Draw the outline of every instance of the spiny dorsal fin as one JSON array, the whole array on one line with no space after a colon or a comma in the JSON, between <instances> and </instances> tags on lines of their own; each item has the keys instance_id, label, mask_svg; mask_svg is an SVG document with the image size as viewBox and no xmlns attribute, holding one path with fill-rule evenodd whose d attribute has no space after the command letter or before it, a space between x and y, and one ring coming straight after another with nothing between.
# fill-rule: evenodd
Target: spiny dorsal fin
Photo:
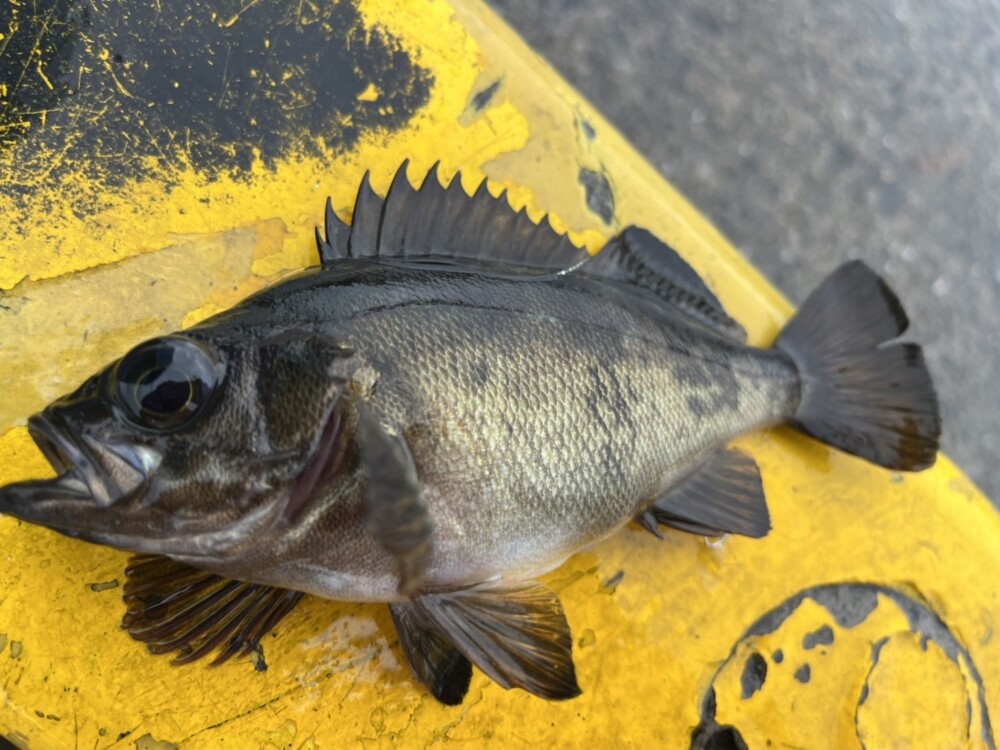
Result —
<instances>
[{"instance_id":1,"label":"spiny dorsal fin","mask_svg":"<svg viewBox=\"0 0 1000 750\"><path fill-rule=\"evenodd\" d=\"M136 555L129 562L123 596L127 609L121 625L135 639L145 643L151 653L160 654L177 651L173 664L189 664L220 648L212 666L220 664L237 655L245 655L257 649L259 642L302 599L303 593L265 585L233 581L160 556Z\"/></svg>"},{"instance_id":2,"label":"spiny dorsal fin","mask_svg":"<svg viewBox=\"0 0 1000 750\"><path fill-rule=\"evenodd\" d=\"M738 341L746 341L745 330L726 313L719 301L695 271L671 248L646 230L631 225L608 242L603 249L579 268L581 273L619 280L645 288L688 316Z\"/></svg>"},{"instance_id":3,"label":"spiny dorsal fin","mask_svg":"<svg viewBox=\"0 0 1000 750\"><path fill-rule=\"evenodd\" d=\"M350 228L339 219L328 201L326 217L326 239L317 237L322 263L350 258L368 257L446 261L486 261L549 272L570 269L589 258L587 251L574 245L567 237L554 230L547 216L535 224L524 209L516 211L509 204L505 191L493 197L485 179L470 196L463 187L459 171L445 187L440 180L438 164L433 166L418 189L413 188L407 175L408 162L404 162L398 170L384 199L373 192L367 172L360 186Z\"/></svg>"}]
</instances>

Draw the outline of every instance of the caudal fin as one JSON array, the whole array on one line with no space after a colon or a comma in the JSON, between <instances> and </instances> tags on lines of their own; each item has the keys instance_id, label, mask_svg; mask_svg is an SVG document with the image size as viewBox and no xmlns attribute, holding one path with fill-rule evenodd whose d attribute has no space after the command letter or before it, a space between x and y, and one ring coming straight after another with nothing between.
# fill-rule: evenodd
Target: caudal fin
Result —
<instances>
[{"instance_id":1,"label":"caudal fin","mask_svg":"<svg viewBox=\"0 0 1000 750\"><path fill-rule=\"evenodd\" d=\"M842 265L812 293L778 338L775 346L793 358L801 377L801 401L797 412L790 422L793 426L835 448L891 469L916 471L933 465L939 445L940 421L936 394L919 345L908 343L889 343L907 329L908 320L897 297L877 274L859 260Z\"/></svg>"}]
</instances>

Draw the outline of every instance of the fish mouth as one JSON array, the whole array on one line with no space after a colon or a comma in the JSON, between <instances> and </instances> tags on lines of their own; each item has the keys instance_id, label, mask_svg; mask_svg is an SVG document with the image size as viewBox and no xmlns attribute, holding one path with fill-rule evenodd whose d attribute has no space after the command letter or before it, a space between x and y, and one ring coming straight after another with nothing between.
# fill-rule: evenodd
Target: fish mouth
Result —
<instances>
[{"instance_id":1,"label":"fish mouth","mask_svg":"<svg viewBox=\"0 0 1000 750\"><path fill-rule=\"evenodd\" d=\"M60 515L60 511L94 501L89 485L96 480L93 471L86 471L83 467L87 466L83 453L75 443L39 415L29 419L28 430L33 440L59 476L55 479L33 480L0 487L0 513L6 513L22 519L47 525L48 517Z\"/></svg>"},{"instance_id":2,"label":"fish mouth","mask_svg":"<svg viewBox=\"0 0 1000 750\"><path fill-rule=\"evenodd\" d=\"M97 438L84 435L77 437L71 427L63 421L58 413L46 411L29 418L28 431L38 447L58 474L57 483L76 488L80 482L87 488L89 498L100 507L106 508L127 497L132 496L147 484L151 473L159 465L161 457L158 451L146 446L127 443L118 444L106 443Z\"/></svg>"},{"instance_id":3,"label":"fish mouth","mask_svg":"<svg viewBox=\"0 0 1000 750\"><path fill-rule=\"evenodd\" d=\"M24 483L39 489L48 488L57 492L59 499L91 500L100 505L110 505L111 501L106 485L93 457L83 444L73 438L69 429L56 423L53 417L43 414L37 414L28 419L28 433L58 475L57 479Z\"/></svg>"},{"instance_id":4,"label":"fish mouth","mask_svg":"<svg viewBox=\"0 0 1000 750\"><path fill-rule=\"evenodd\" d=\"M70 533L66 528L78 526L84 515L92 522L95 517L87 511L86 506L107 508L144 484L148 478L147 470L154 452L133 446L106 446L86 437L78 438L58 414L47 411L28 418L28 433L58 475L55 479L30 480L0 487L0 512Z\"/></svg>"}]
</instances>

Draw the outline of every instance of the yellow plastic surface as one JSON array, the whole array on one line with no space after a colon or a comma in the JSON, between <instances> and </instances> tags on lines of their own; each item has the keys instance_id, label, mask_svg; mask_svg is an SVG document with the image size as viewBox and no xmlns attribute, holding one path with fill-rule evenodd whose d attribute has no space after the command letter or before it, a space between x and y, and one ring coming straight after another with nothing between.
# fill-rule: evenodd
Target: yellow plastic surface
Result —
<instances>
[{"instance_id":1,"label":"yellow plastic surface","mask_svg":"<svg viewBox=\"0 0 1000 750\"><path fill-rule=\"evenodd\" d=\"M946 458L920 475L899 475L839 455L784 428L740 441L759 460L774 526L765 540L703 538L668 532L665 542L631 527L574 558L545 579L561 595L573 633L582 698L551 704L518 691L503 691L477 672L464 706L443 708L415 683L404 664L386 607L308 599L263 643L268 669L256 672L249 659L221 666L172 667L119 630L124 553L79 543L5 517L0 519L0 736L29 748L211 748L548 747L689 747L712 690L718 725L733 725L751 748L992 747L989 719L1000 711L1000 646L992 637L1000 606L992 576L1000 565L1000 520L994 508ZM758 345L769 343L791 311L786 302L585 102L483 6L461 0L366 0L360 5L367 27L390 34L434 79L429 102L393 135L369 129L349 152L296 154L270 166L257 162L250 181L152 162L146 179L114 188L98 179L47 182L44 171L0 160L0 212L9 231L0 235L0 484L49 472L22 426L26 417L144 337L176 329L219 311L286 272L315 262L313 232L328 194L344 216L365 168L381 192L401 159L410 158L415 178L440 159L445 176L462 167L469 188L485 174L536 216L546 210L592 249L627 223L646 226L688 258ZM52 207L82 192L102 193L107 201L100 215L82 216L22 200L9 186L19 181L43 186ZM614 213L610 226L587 207L580 168L603 174L613 191ZM859 622L837 623L828 598L863 591L874 604ZM480 111L472 100L496 81L499 88ZM361 96L378 99L380 82L374 79Z\"/></svg>"}]
</instances>

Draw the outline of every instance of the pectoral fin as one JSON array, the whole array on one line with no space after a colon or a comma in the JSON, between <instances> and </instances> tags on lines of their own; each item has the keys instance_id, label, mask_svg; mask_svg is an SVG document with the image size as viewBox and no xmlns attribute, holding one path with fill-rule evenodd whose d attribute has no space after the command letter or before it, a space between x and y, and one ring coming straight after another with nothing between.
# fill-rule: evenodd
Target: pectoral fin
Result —
<instances>
[{"instance_id":1,"label":"pectoral fin","mask_svg":"<svg viewBox=\"0 0 1000 750\"><path fill-rule=\"evenodd\" d=\"M399 592L409 596L420 588L426 566L430 557L433 527L427 507L423 500L415 465L408 446L402 435L389 432L372 409L362 402L357 405L359 441L362 459L367 471L366 511L368 527L383 548L397 559L399 566Z\"/></svg>"},{"instance_id":2,"label":"pectoral fin","mask_svg":"<svg viewBox=\"0 0 1000 750\"><path fill-rule=\"evenodd\" d=\"M186 664L201 658L218 648L220 652L211 664L220 664L237 655L244 655L256 649L261 638L298 604L303 593L265 585L233 581L160 556L138 555L132 558L125 572L128 579L124 587L123 596L127 609L121 625L135 639L145 643L151 653L160 654L177 651L173 664Z\"/></svg>"},{"instance_id":3,"label":"pectoral fin","mask_svg":"<svg viewBox=\"0 0 1000 750\"><path fill-rule=\"evenodd\" d=\"M455 657L460 655L483 671L495 682L506 689L517 687L543 698L558 700L571 698L580 694L572 658L572 636L559 600L551 591L536 583L526 583L510 589L471 589L439 594L423 595L406 604L391 605L402 644L418 678L443 702L450 702L439 695L443 688L449 688L448 699L454 703L460 702L468 686L462 664Z\"/></svg>"},{"instance_id":4,"label":"pectoral fin","mask_svg":"<svg viewBox=\"0 0 1000 750\"><path fill-rule=\"evenodd\" d=\"M696 471L655 501L649 508L638 515L635 520L646 529L661 537L657 524L664 524L687 532L712 536L731 533L757 538L765 536L770 528L770 520L758 467L753 458L733 449L723 449L716 452Z\"/></svg>"}]
</instances>

